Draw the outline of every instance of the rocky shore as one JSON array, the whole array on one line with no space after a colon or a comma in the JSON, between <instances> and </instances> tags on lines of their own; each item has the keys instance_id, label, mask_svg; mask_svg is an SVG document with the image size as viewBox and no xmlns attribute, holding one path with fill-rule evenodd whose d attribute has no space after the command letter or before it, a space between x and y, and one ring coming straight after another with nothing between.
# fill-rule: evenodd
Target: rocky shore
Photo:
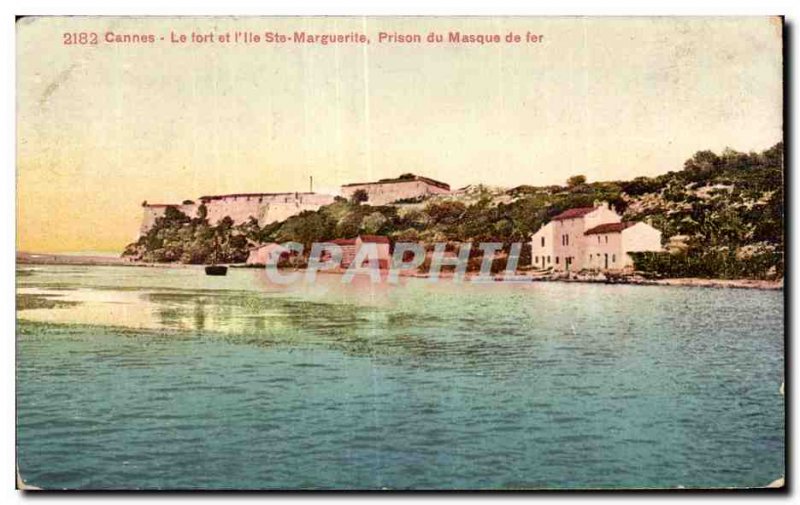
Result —
<instances>
[{"instance_id":1,"label":"rocky shore","mask_svg":"<svg viewBox=\"0 0 800 505\"><path fill-rule=\"evenodd\" d=\"M564 272L552 273L519 272L511 278L503 275L494 275L486 281L517 283L540 282L561 282L613 284L700 287L707 288L742 289L783 290L783 280L727 279L685 278L655 279L649 279L637 274L615 274L617 275L598 273L568 273ZM400 277L428 278L429 274L424 272L402 271ZM477 273L469 272L465 276L465 281L476 282L482 282ZM440 272L439 279L448 280L453 278L453 272ZM339 269L328 271L320 271L320 273L343 274L345 270Z\"/></svg>"},{"instance_id":2,"label":"rocky shore","mask_svg":"<svg viewBox=\"0 0 800 505\"><path fill-rule=\"evenodd\" d=\"M682 286L712 288L783 290L783 279L775 280L741 279L676 278L669 278L657 279L647 278L639 274L569 273L560 272L539 275L531 274L531 280L536 281L574 282L614 284L653 285L668 286Z\"/></svg>"}]
</instances>

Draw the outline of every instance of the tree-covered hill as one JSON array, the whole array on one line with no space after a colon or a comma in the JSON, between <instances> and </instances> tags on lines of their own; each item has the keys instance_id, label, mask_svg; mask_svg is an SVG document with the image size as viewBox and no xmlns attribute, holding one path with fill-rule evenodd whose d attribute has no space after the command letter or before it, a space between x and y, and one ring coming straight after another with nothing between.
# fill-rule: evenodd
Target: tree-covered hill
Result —
<instances>
[{"instance_id":1,"label":"tree-covered hill","mask_svg":"<svg viewBox=\"0 0 800 505\"><path fill-rule=\"evenodd\" d=\"M307 211L281 222L259 227L255 220L237 225L228 219L212 226L202 214L191 218L171 208L147 234L126 248L124 255L145 261L198 263L245 261L250 247L258 243L296 241L305 244L365 234L386 235L393 241L417 241L429 244L442 241L459 242L495 241L504 243L527 242L532 234L557 214L572 207L591 206L597 201L609 201L628 220L647 220L662 232L665 244L670 246L671 253L636 256L637 268L657 275L686 275L716 277L781 277L783 272L783 143L760 153L744 153L728 150L718 154L708 151L700 151L686 161L682 169L653 177L638 177L629 181L589 182L581 175L570 177L564 186L521 186L511 189L477 186L423 200L382 206L372 206L358 198L348 201L341 199L316 211Z\"/></svg>"}]
</instances>

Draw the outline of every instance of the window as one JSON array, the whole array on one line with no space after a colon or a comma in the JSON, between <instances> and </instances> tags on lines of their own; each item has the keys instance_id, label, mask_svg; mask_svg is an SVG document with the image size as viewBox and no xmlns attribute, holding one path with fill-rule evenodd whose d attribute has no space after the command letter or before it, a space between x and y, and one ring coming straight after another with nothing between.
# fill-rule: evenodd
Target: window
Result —
<instances>
[{"instance_id":1,"label":"window","mask_svg":"<svg viewBox=\"0 0 800 505\"><path fill-rule=\"evenodd\" d=\"M567 247L569 244L569 235L565 235L565 239Z\"/></svg>"},{"instance_id":2,"label":"window","mask_svg":"<svg viewBox=\"0 0 800 505\"><path fill-rule=\"evenodd\" d=\"M556 257L555 259L555 263L558 264L559 264L559 257Z\"/></svg>"},{"instance_id":3,"label":"window","mask_svg":"<svg viewBox=\"0 0 800 505\"><path fill-rule=\"evenodd\" d=\"M538 259L539 259L537 255L534 259L534 264L538 264Z\"/></svg>"},{"instance_id":4,"label":"window","mask_svg":"<svg viewBox=\"0 0 800 505\"><path fill-rule=\"evenodd\" d=\"M547 263L550 264L551 262L551 256L547 256Z\"/></svg>"},{"instance_id":5,"label":"window","mask_svg":"<svg viewBox=\"0 0 800 505\"><path fill-rule=\"evenodd\" d=\"M608 241L608 237L609 236L605 235L605 242L607 245Z\"/></svg>"},{"instance_id":6,"label":"window","mask_svg":"<svg viewBox=\"0 0 800 505\"><path fill-rule=\"evenodd\" d=\"M612 254L612 263L615 263L615 254Z\"/></svg>"},{"instance_id":7,"label":"window","mask_svg":"<svg viewBox=\"0 0 800 505\"><path fill-rule=\"evenodd\" d=\"M599 235L597 236L598 244L601 243L601 238Z\"/></svg>"},{"instance_id":8,"label":"window","mask_svg":"<svg viewBox=\"0 0 800 505\"><path fill-rule=\"evenodd\" d=\"M545 236L541 237L541 247L544 247L545 245L545 237L543 237Z\"/></svg>"}]
</instances>

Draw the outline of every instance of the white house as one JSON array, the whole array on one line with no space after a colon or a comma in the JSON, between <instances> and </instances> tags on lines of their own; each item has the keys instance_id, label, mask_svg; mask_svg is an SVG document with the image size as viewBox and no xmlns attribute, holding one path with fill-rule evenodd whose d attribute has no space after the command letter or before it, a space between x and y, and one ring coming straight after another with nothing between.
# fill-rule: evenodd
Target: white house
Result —
<instances>
[{"instance_id":1,"label":"white house","mask_svg":"<svg viewBox=\"0 0 800 505\"><path fill-rule=\"evenodd\" d=\"M622 222L621 217L609 204L596 204L592 207L585 207L569 209L556 216L533 235L531 243L532 249L532 264L535 268L578 271L584 269L619 270L633 266L629 252L661 251L661 232L646 223Z\"/></svg>"}]
</instances>

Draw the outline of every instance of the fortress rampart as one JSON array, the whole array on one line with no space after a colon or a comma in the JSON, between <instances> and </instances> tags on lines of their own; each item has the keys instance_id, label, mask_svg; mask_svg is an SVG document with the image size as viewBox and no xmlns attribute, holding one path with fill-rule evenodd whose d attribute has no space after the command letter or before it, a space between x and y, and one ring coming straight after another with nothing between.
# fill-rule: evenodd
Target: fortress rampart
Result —
<instances>
[{"instance_id":1,"label":"fortress rampart","mask_svg":"<svg viewBox=\"0 0 800 505\"><path fill-rule=\"evenodd\" d=\"M261 226L278 221L282 221L306 210L315 210L334 201L334 196L305 192L293 192L291 193L253 193L205 196L201 197L195 202L188 202L181 204L153 204L143 203L143 215L140 230L140 235L147 233L154 224L157 218L163 216L168 207L172 207L191 217L196 217L199 205L206 205L208 223L215 224L228 215L237 224L248 221L253 216Z\"/></svg>"},{"instance_id":2,"label":"fortress rampart","mask_svg":"<svg viewBox=\"0 0 800 505\"><path fill-rule=\"evenodd\" d=\"M163 216L168 208L174 208L193 218L197 216L198 207L203 204L206 208L206 215L210 224L214 225L228 215L236 224L245 222L251 218L255 218L260 226L285 220L307 210L315 211L334 202L335 196L310 192L284 192L282 193L245 193L203 196L195 201L188 200L181 204L155 204L143 203L143 214L140 230L140 235L147 233L154 225L157 218ZM385 205L402 200L449 193L451 186L442 182L408 173L394 179L384 179L374 182L347 184L342 186L342 195L349 200L358 190L363 190L367 197L366 203L372 205Z\"/></svg>"},{"instance_id":3,"label":"fortress rampart","mask_svg":"<svg viewBox=\"0 0 800 505\"><path fill-rule=\"evenodd\" d=\"M356 191L363 190L367 196L366 203L373 205L383 205L406 199L410 199L432 195L450 193L450 188L447 184L424 177L408 174L396 179L387 179L374 182L346 184L341 187L342 195L348 199L352 198Z\"/></svg>"}]
</instances>

